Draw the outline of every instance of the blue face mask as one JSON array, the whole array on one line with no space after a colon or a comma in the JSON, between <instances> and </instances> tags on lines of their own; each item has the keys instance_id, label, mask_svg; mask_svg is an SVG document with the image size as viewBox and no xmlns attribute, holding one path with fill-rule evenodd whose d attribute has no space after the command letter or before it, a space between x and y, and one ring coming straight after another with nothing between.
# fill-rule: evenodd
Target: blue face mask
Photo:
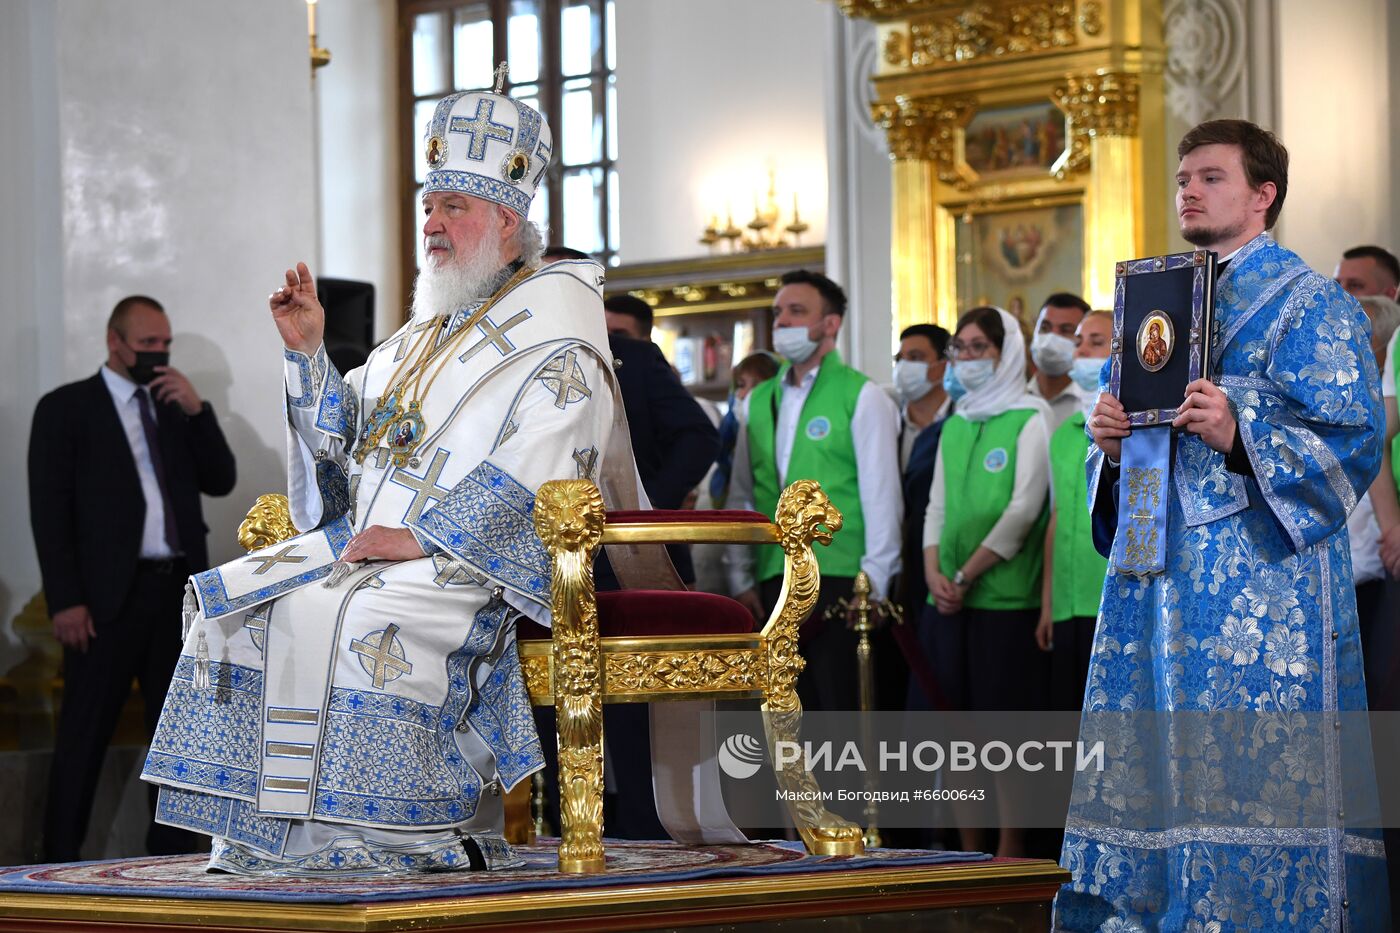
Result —
<instances>
[{"instance_id":1,"label":"blue face mask","mask_svg":"<svg viewBox=\"0 0 1400 933\"><path fill-rule=\"evenodd\" d=\"M966 394L967 390L959 380L954 365L949 365L945 367L942 384L945 391L952 400L956 401Z\"/></svg>"},{"instance_id":2,"label":"blue face mask","mask_svg":"<svg viewBox=\"0 0 1400 933\"><path fill-rule=\"evenodd\" d=\"M1082 390L1086 392L1096 392L1099 386L1100 374L1107 359L1092 357L1078 357L1073 360L1069 374L1074 383Z\"/></svg>"}]
</instances>

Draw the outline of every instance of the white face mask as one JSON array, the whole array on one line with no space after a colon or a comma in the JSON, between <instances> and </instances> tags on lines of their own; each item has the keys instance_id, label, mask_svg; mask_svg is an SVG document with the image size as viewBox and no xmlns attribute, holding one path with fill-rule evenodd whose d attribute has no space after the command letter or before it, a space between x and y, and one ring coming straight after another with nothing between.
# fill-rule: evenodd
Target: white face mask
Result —
<instances>
[{"instance_id":1,"label":"white face mask","mask_svg":"<svg viewBox=\"0 0 1400 933\"><path fill-rule=\"evenodd\" d=\"M1097 392L1100 374L1106 358L1088 357L1076 357L1073 362L1069 374L1074 383L1082 390L1086 392Z\"/></svg>"},{"instance_id":2,"label":"white face mask","mask_svg":"<svg viewBox=\"0 0 1400 933\"><path fill-rule=\"evenodd\" d=\"M894 383L900 398L906 403L913 402L926 396L934 387L928 376L929 363L925 361L909 360L900 359L896 363L894 369Z\"/></svg>"},{"instance_id":3,"label":"white face mask","mask_svg":"<svg viewBox=\"0 0 1400 933\"><path fill-rule=\"evenodd\" d=\"M1031 356L1038 369L1049 376L1062 376L1068 373L1072 365L1076 348L1073 340L1051 332L1040 332L1035 335L1031 345Z\"/></svg>"},{"instance_id":4,"label":"white face mask","mask_svg":"<svg viewBox=\"0 0 1400 933\"><path fill-rule=\"evenodd\" d=\"M811 338L806 327L796 326L776 327L773 332L773 340L774 350L794 364L801 364L811 357L820 342Z\"/></svg>"},{"instance_id":5,"label":"white face mask","mask_svg":"<svg viewBox=\"0 0 1400 933\"><path fill-rule=\"evenodd\" d=\"M996 364L991 360L959 361L953 365L958 381L970 392L976 391L987 384L993 377Z\"/></svg>"}]
</instances>

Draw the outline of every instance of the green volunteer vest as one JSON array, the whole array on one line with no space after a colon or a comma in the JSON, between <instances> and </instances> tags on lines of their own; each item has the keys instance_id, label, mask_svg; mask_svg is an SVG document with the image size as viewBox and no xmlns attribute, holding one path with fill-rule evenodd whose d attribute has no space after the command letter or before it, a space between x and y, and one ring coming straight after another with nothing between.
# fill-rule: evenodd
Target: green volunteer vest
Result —
<instances>
[{"instance_id":1,"label":"green volunteer vest","mask_svg":"<svg viewBox=\"0 0 1400 933\"><path fill-rule=\"evenodd\" d=\"M1085 462L1089 445L1083 412L1075 412L1060 426L1051 439L1050 454L1056 518L1052 589L1052 619L1056 622L1075 617L1097 617L1108 561L1098 553L1092 542L1091 518L1087 505Z\"/></svg>"},{"instance_id":2,"label":"green volunteer vest","mask_svg":"<svg viewBox=\"0 0 1400 933\"><path fill-rule=\"evenodd\" d=\"M976 424L956 414L945 422L940 440L944 485L944 523L939 545L940 569L949 579L967 562L1005 511L1012 497L1020 431L1035 412L1029 409L1016 409ZM997 564L972 583L963 600L965 607L994 610L1039 608L1043 561L1043 542L1049 512L1043 510L1015 557Z\"/></svg>"},{"instance_id":3,"label":"green volunteer vest","mask_svg":"<svg viewBox=\"0 0 1400 933\"><path fill-rule=\"evenodd\" d=\"M801 479L815 479L844 518L842 529L830 545L813 548L822 574L837 577L855 577L865 550L864 522L851 426L851 422L861 389L869 378L844 364L834 350L824 357L799 419L786 476L787 485ZM781 492L775 456L776 421L785 378L791 367L786 363L776 376L756 386L749 398L748 442L756 509L774 517ZM783 551L776 545L761 546L757 560L757 578L761 581L783 574Z\"/></svg>"}]
</instances>

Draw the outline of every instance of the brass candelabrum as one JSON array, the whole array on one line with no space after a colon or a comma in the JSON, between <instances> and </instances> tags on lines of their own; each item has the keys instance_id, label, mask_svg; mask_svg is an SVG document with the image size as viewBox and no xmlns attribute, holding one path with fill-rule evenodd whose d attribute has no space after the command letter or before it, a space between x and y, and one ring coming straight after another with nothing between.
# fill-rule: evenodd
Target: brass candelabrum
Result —
<instances>
[{"instance_id":1,"label":"brass candelabrum","mask_svg":"<svg viewBox=\"0 0 1400 933\"><path fill-rule=\"evenodd\" d=\"M722 242L728 242L730 252L744 251L758 251L800 246L801 236L811 228L801 217L797 193L793 195L791 220L785 226L781 222L781 210L777 202L775 170L770 170L766 200L762 201L755 195L754 216L745 226L747 232L734 224L732 207L727 210L725 223L721 226L717 214L712 216L698 241L712 248Z\"/></svg>"},{"instance_id":2,"label":"brass candelabrum","mask_svg":"<svg viewBox=\"0 0 1400 933\"><path fill-rule=\"evenodd\" d=\"M842 599L826 610L826 619L844 618L846 625L858 634L857 656L859 689L861 754L867 762L873 760L873 739L870 715L876 708L875 690L874 647L870 636L886 619L902 625L903 608L886 599L871 599L871 580L865 571L859 571L855 579L852 597ZM874 770L867 770L865 780L868 801L863 811L867 825L863 838L867 849L881 847L882 841L878 826L878 807L875 793L878 789L878 776Z\"/></svg>"}]
</instances>

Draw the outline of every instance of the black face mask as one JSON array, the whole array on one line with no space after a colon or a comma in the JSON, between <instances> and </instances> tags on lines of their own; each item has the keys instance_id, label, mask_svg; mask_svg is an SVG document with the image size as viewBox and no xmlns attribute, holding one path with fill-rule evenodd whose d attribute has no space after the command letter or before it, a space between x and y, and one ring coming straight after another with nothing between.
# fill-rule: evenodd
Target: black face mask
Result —
<instances>
[{"instance_id":1,"label":"black face mask","mask_svg":"<svg viewBox=\"0 0 1400 933\"><path fill-rule=\"evenodd\" d=\"M168 351L134 351L135 363L128 368L129 375L132 381L140 385L146 385L155 379L158 374L154 368L158 366L169 366L170 355Z\"/></svg>"}]
</instances>

